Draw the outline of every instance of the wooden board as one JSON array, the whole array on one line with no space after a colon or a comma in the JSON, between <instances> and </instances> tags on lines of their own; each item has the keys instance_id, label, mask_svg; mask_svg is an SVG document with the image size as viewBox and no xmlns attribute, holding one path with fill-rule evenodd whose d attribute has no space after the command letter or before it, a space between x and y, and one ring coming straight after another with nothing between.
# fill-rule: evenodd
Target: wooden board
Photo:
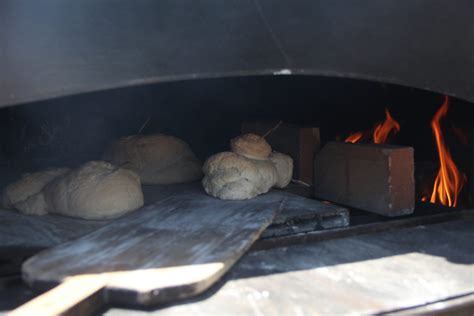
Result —
<instances>
[{"instance_id":1,"label":"wooden board","mask_svg":"<svg viewBox=\"0 0 474 316\"><path fill-rule=\"evenodd\" d=\"M424 206L420 206L418 210L413 214L397 218L378 215L367 213L369 215L363 215L364 211L351 211L350 226L334 226L330 229L296 232L292 234L283 234L279 229L278 234L267 236L277 228L273 225L268 228L257 242L252 247L253 251L300 244L317 242L334 239L345 238L359 235L376 233L404 228L445 222L474 217L474 210L455 210L445 207L433 206L428 214ZM329 217L329 222L333 224L341 219L336 217ZM303 225L299 224L297 228L301 230L308 226L303 221Z\"/></svg>"},{"instance_id":2,"label":"wooden board","mask_svg":"<svg viewBox=\"0 0 474 316\"><path fill-rule=\"evenodd\" d=\"M94 231L112 221L104 220L98 221L77 219L54 214L50 214L43 216L28 216L12 210L0 210L0 236L0 257L14 261L22 260L43 250L80 237ZM276 217L274 222L263 236L280 236L284 234L305 232L319 229L346 226L348 222L348 210L339 206L326 204L312 199L307 199L291 194L287 194L287 201L284 205L281 213ZM179 192L194 192L201 189L200 182L186 184L166 185L142 186L145 198L145 205L147 206L171 196ZM14 258L13 253L21 254L21 258ZM0 264L0 275L2 275L2 268ZM280 190L278 194L284 194Z\"/></svg>"},{"instance_id":3,"label":"wooden board","mask_svg":"<svg viewBox=\"0 0 474 316\"><path fill-rule=\"evenodd\" d=\"M282 193L287 197L281 211L276 217L273 222L262 234L261 239L265 239L317 231L322 231L326 229L345 227L349 225L349 210L339 205L326 203L312 199L310 199L290 193Z\"/></svg>"},{"instance_id":4,"label":"wooden board","mask_svg":"<svg viewBox=\"0 0 474 316\"><path fill-rule=\"evenodd\" d=\"M208 196L200 189L175 194L165 199L116 221L86 236L43 252L26 261L23 267L23 276L25 281L35 287L47 287L61 283L70 291L61 295L72 295L80 288L88 288L87 295L103 289L108 302L117 302L145 306L188 297L202 292L220 278L245 252L271 222L285 199L284 194L274 192L246 201L222 201Z\"/></svg>"},{"instance_id":5,"label":"wooden board","mask_svg":"<svg viewBox=\"0 0 474 316\"><path fill-rule=\"evenodd\" d=\"M169 316L174 315L372 315L404 309L410 315L414 315L408 309L433 303L431 311L446 315L436 308L444 308L452 298L467 296L474 291L474 218L402 229L394 231L273 249L248 253L229 272L219 284L204 295L156 310L132 312L133 315ZM108 316L121 316L130 315L130 310L112 307L103 313ZM472 315L472 308L470 313L461 313L458 315ZM444 303L433 304L440 301Z\"/></svg>"}]
</instances>

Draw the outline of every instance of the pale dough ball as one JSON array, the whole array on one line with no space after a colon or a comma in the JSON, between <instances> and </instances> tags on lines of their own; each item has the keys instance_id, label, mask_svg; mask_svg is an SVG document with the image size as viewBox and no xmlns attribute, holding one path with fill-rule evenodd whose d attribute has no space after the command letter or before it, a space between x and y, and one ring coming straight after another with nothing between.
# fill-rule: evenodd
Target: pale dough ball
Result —
<instances>
[{"instance_id":1,"label":"pale dough ball","mask_svg":"<svg viewBox=\"0 0 474 316\"><path fill-rule=\"evenodd\" d=\"M30 197L38 193L42 190L44 186L59 176L61 176L68 172L71 169L65 168L51 168L46 170L38 172L25 174L18 180L8 185L5 189L2 196L2 204L4 208L13 208L15 204L25 200Z\"/></svg>"},{"instance_id":2,"label":"pale dough ball","mask_svg":"<svg viewBox=\"0 0 474 316\"><path fill-rule=\"evenodd\" d=\"M236 137L231 140L231 150L235 153L251 159L263 160L267 160L272 150L271 146L268 143L264 138L258 135L249 133L241 136Z\"/></svg>"},{"instance_id":3,"label":"pale dough ball","mask_svg":"<svg viewBox=\"0 0 474 316\"><path fill-rule=\"evenodd\" d=\"M205 163L203 169L205 176L202 181L203 187L208 194L215 197L226 200L241 200L253 198L260 194L268 192L272 186L276 183L277 179L276 169L272 163L268 161L254 160L244 157L232 152L224 152L211 156Z\"/></svg>"},{"instance_id":4,"label":"pale dough ball","mask_svg":"<svg viewBox=\"0 0 474 316\"><path fill-rule=\"evenodd\" d=\"M116 165L132 170L137 173L140 177L142 184L169 184L190 182L198 180L202 177L201 164L192 151L187 143L178 138L161 134L154 135L138 135L126 137L119 140L110 146L105 155L105 159Z\"/></svg>"},{"instance_id":5,"label":"pale dough ball","mask_svg":"<svg viewBox=\"0 0 474 316\"><path fill-rule=\"evenodd\" d=\"M15 205L17 209L24 213L32 214L56 213L68 216L86 219L109 219L117 217L143 206L144 202L139 177L133 171L117 167L107 162L101 161L91 161L61 177L57 178L50 183L39 193L22 202Z\"/></svg>"},{"instance_id":6,"label":"pale dough ball","mask_svg":"<svg viewBox=\"0 0 474 316\"><path fill-rule=\"evenodd\" d=\"M290 156L280 153L275 152L270 155L269 159L274 165L276 169L277 173L277 181L274 187L282 188L286 187L290 182L292 178L293 174L293 160Z\"/></svg>"}]
</instances>

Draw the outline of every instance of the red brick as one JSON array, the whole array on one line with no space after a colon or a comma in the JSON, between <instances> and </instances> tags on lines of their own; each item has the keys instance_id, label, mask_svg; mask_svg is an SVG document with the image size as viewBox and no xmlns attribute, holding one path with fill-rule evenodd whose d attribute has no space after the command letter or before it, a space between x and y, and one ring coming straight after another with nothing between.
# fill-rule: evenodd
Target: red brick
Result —
<instances>
[{"instance_id":1,"label":"red brick","mask_svg":"<svg viewBox=\"0 0 474 316\"><path fill-rule=\"evenodd\" d=\"M294 169L293 178L302 181L311 185L313 181L313 164L314 154L320 149L320 141L319 128L309 127L302 127L283 123L274 131L265 138L271 146L273 150L286 154L292 157L294 161ZM259 122L244 122L242 125L242 133L254 133L259 135L263 135L269 130L278 124L278 121Z\"/></svg>"},{"instance_id":2,"label":"red brick","mask_svg":"<svg viewBox=\"0 0 474 316\"><path fill-rule=\"evenodd\" d=\"M414 166L413 148L409 147L394 146L375 144L357 144L334 142L328 142L315 157L314 164L314 189L315 197L387 216L398 216L412 213L414 209L415 199Z\"/></svg>"}]
</instances>

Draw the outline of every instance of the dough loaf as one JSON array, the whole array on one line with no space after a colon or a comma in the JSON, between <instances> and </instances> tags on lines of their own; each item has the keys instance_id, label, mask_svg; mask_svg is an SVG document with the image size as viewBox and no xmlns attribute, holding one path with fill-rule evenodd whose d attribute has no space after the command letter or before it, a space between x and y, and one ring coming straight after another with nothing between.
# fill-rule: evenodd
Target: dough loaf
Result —
<instances>
[{"instance_id":1,"label":"dough loaf","mask_svg":"<svg viewBox=\"0 0 474 316\"><path fill-rule=\"evenodd\" d=\"M270 161L254 160L244 157L233 152L221 152L209 158L205 163L203 169L205 176L202 181L203 187L208 194L221 199L228 200L240 200L253 198L260 194L268 192L275 184L277 180L277 175L275 167Z\"/></svg>"},{"instance_id":2,"label":"dough loaf","mask_svg":"<svg viewBox=\"0 0 474 316\"><path fill-rule=\"evenodd\" d=\"M76 169L56 178L44 187L42 191L14 205L22 213L39 215L49 213L56 213L68 216L86 219L108 219L115 218L143 206L144 202L139 176L132 171L114 166L108 162L100 161L91 161Z\"/></svg>"},{"instance_id":3,"label":"dough loaf","mask_svg":"<svg viewBox=\"0 0 474 316\"><path fill-rule=\"evenodd\" d=\"M119 140L110 146L105 155L105 160L109 161L115 165L132 170L137 173L140 177L142 184L170 184L190 182L198 180L202 178L201 164L192 151L187 143L176 137L159 134L153 135L138 135L126 137Z\"/></svg>"},{"instance_id":4,"label":"dough loaf","mask_svg":"<svg viewBox=\"0 0 474 316\"><path fill-rule=\"evenodd\" d=\"M275 187L280 188L285 188L290 182L292 178L293 174L293 159L289 156L285 154L275 152L270 155L269 159L274 165L277 171L277 175L278 175Z\"/></svg>"},{"instance_id":5,"label":"dough loaf","mask_svg":"<svg viewBox=\"0 0 474 316\"><path fill-rule=\"evenodd\" d=\"M242 156L252 159L259 160L267 160L272 150L271 146L268 143L264 138L258 135L249 133L241 136L236 137L231 140L231 151Z\"/></svg>"},{"instance_id":6,"label":"dough loaf","mask_svg":"<svg viewBox=\"0 0 474 316\"><path fill-rule=\"evenodd\" d=\"M40 192L45 186L56 178L63 175L71 170L67 168L51 168L43 171L25 174L18 180L8 185L4 190L2 197L2 207L9 209L14 208L14 205L29 198L30 197Z\"/></svg>"}]
</instances>

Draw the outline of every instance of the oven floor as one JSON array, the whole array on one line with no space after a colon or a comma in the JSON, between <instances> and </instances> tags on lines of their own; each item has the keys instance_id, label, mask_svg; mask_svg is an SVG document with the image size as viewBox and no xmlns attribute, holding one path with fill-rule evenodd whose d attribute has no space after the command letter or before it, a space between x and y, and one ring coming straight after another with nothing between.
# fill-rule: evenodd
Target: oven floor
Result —
<instances>
[{"instance_id":1,"label":"oven floor","mask_svg":"<svg viewBox=\"0 0 474 316\"><path fill-rule=\"evenodd\" d=\"M259 251L248 253L219 283L206 293L190 300L152 310L135 310L122 307L110 307L102 312L107 315L235 315L264 315L369 314L401 310L449 300L436 306L449 306L451 298L467 297L471 314L473 309L474 277L474 218L402 229L393 231ZM1 284L0 297L0 311L9 311L35 295L21 283L20 278L13 278Z\"/></svg>"},{"instance_id":2,"label":"oven floor","mask_svg":"<svg viewBox=\"0 0 474 316\"><path fill-rule=\"evenodd\" d=\"M474 218L463 220L402 229L394 231L321 242L253 252L248 254L229 272L225 278L208 293L192 300L154 310L142 311L110 307L104 314L115 315L267 315L370 314L401 310L467 295L471 315L473 311L474 275Z\"/></svg>"}]
</instances>

